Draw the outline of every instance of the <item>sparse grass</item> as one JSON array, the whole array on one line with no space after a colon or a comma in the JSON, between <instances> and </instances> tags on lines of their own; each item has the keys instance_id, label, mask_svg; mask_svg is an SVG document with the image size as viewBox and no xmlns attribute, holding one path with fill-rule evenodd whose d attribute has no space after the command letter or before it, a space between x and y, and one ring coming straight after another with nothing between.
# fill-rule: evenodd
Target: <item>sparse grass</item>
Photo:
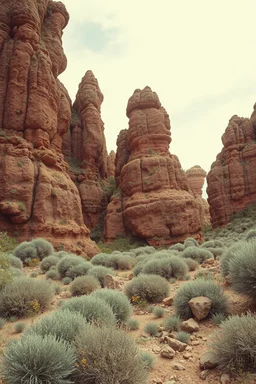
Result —
<instances>
[{"instance_id":1,"label":"sparse grass","mask_svg":"<svg viewBox=\"0 0 256 384\"><path fill-rule=\"evenodd\" d=\"M136 330L140 329L139 328L139 321L135 319L128 319L126 323L126 329L131 331Z\"/></svg>"},{"instance_id":2,"label":"sparse grass","mask_svg":"<svg viewBox=\"0 0 256 384\"><path fill-rule=\"evenodd\" d=\"M151 353L143 351L141 351L140 356L140 357L148 370L152 370L155 364L155 358Z\"/></svg>"},{"instance_id":3,"label":"sparse grass","mask_svg":"<svg viewBox=\"0 0 256 384\"><path fill-rule=\"evenodd\" d=\"M212 321L217 325L219 325L228 318L227 317L225 314L221 313L217 313L212 316Z\"/></svg>"},{"instance_id":4,"label":"sparse grass","mask_svg":"<svg viewBox=\"0 0 256 384\"><path fill-rule=\"evenodd\" d=\"M151 336L156 336L158 333L158 327L156 323L149 322L151 323L147 323L144 327L144 332L150 335Z\"/></svg>"},{"instance_id":5,"label":"sparse grass","mask_svg":"<svg viewBox=\"0 0 256 384\"><path fill-rule=\"evenodd\" d=\"M153 311L153 315L158 318L160 318L164 317L165 311L162 307L155 307Z\"/></svg>"},{"instance_id":6,"label":"sparse grass","mask_svg":"<svg viewBox=\"0 0 256 384\"><path fill-rule=\"evenodd\" d=\"M186 332L182 331L178 331L180 332L177 332L176 337L176 339L184 343L189 344L190 340L190 334Z\"/></svg>"},{"instance_id":7,"label":"sparse grass","mask_svg":"<svg viewBox=\"0 0 256 384\"><path fill-rule=\"evenodd\" d=\"M18 333L22 333L26 327L26 324L23 322L18 322L15 326L15 332Z\"/></svg>"},{"instance_id":8,"label":"sparse grass","mask_svg":"<svg viewBox=\"0 0 256 384\"><path fill-rule=\"evenodd\" d=\"M170 331L179 331L182 323L181 318L178 316L173 316L175 315L168 317L164 322L164 326L165 330Z\"/></svg>"}]
</instances>

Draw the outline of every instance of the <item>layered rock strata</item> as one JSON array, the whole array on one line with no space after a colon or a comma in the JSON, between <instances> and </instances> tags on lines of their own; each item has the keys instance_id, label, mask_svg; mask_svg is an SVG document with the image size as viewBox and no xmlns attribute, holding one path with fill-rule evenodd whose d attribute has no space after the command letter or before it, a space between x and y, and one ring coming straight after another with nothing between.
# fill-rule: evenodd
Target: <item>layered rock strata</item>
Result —
<instances>
[{"instance_id":1,"label":"layered rock strata","mask_svg":"<svg viewBox=\"0 0 256 384\"><path fill-rule=\"evenodd\" d=\"M57 78L66 68L67 61L62 48L62 31L68 23L69 16L63 3L46 0L2 0L0 4L0 167L0 231L7 231L11 235L16 234L19 240L28 240L34 237L43 237L49 240L58 248L66 248L78 253L95 254L98 249L89 238L89 230L84 224L79 193L67 172L67 166L61 153L62 139L70 124L71 114L70 100L64 87Z\"/></svg>"},{"instance_id":2,"label":"layered rock strata","mask_svg":"<svg viewBox=\"0 0 256 384\"><path fill-rule=\"evenodd\" d=\"M129 120L129 129L121 131L118 140L118 146L116 158L116 177L120 190L121 196L114 197L108 206L105 224L105 234L106 240L112 240L124 231L134 236L144 239L151 245L170 244L184 240L189 235L201 241L201 214L200 209L194 197L190 192L186 176L177 157L169 153L169 145L171 141L169 116L162 106L156 93L147 87L142 90L137 89L129 100L127 108L127 116Z\"/></svg>"},{"instance_id":3,"label":"layered rock strata","mask_svg":"<svg viewBox=\"0 0 256 384\"><path fill-rule=\"evenodd\" d=\"M235 115L230 120L225 132L222 137L223 148L217 156L216 161L212 164L211 169L207 176L207 181L208 185L207 190L212 224L214 227L226 225L230 220L232 213L241 211L247 206L256 202L256 172L255 174L256 160L256 104L254 110L250 119L246 118L242 118Z\"/></svg>"}]
</instances>

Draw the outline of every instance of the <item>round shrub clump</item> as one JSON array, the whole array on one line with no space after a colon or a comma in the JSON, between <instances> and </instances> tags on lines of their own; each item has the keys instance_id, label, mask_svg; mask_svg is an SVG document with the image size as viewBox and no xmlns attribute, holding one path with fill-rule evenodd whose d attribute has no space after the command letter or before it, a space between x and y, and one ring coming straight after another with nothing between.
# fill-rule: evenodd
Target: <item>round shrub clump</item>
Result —
<instances>
[{"instance_id":1,"label":"round shrub clump","mask_svg":"<svg viewBox=\"0 0 256 384\"><path fill-rule=\"evenodd\" d=\"M66 273L66 277L68 277L72 279L72 280L76 278L77 277L86 275L90 268L91 269L93 267L91 263L82 259L82 262L69 268Z\"/></svg>"},{"instance_id":2,"label":"round shrub clump","mask_svg":"<svg viewBox=\"0 0 256 384\"><path fill-rule=\"evenodd\" d=\"M74 348L68 343L62 340L58 340L53 336L49 335L44 337L32 334L9 343L4 353L2 363L2 374L3 378L8 384L25 383L23 384L38 383L65 384L70 384L74 381L69 380L70 375L74 372L76 358Z\"/></svg>"},{"instance_id":3,"label":"round shrub clump","mask_svg":"<svg viewBox=\"0 0 256 384\"><path fill-rule=\"evenodd\" d=\"M68 310L59 310L51 314L42 318L38 322L27 329L25 335L32 334L39 335L43 337L50 335L54 336L58 340L64 340L70 343L74 341L79 332L82 331L86 323L85 319L80 313L76 312L72 312Z\"/></svg>"},{"instance_id":4,"label":"round shrub clump","mask_svg":"<svg viewBox=\"0 0 256 384\"><path fill-rule=\"evenodd\" d=\"M12 254L9 254L7 257L7 258L9 262L11 267L18 269L22 269L23 265L23 262L17 257Z\"/></svg>"},{"instance_id":5,"label":"round shrub clump","mask_svg":"<svg viewBox=\"0 0 256 384\"><path fill-rule=\"evenodd\" d=\"M37 254L37 258L39 258L41 260L46 257L53 254L54 253L54 249L51 243L48 241L42 238L38 238L33 240L32 239L31 244L36 248Z\"/></svg>"},{"instance_id":6,"label":"round shrub clump","mask_svg":"<svg viewBox=\"0 0 256 384\"><path fill-rule=\"evenodd\" d=\"M70 275L72 274L72 268L76 266L85 262L83 258L79 256L71 254L70 255L62 257L59 261L57 265L57 269L59 274L61 278L68 277L72 278L71 277Z\"/></svg>"},{"instance_id":7,"label":"round shrub clump","mask_svg":"<svg viewBox=\"0 0 256 384\"><path fill-rule=\"evenodd\" d=\"M246 246L246 242L242 241L240 241L231 246L223 252L220 263L220 270L223 277L226 277L230 272L230 262L236 257L237 253L241 250Z\"/></svg>"},{"instance_id":8,"label":"round shrub clump","mask_svg":"<svg viewBox=\"0 0 256 384\"><path fill-rule=\"evenodd\" d=\"M61 303L60 310L68 310L72 312L77 312L81 314L84 318L86 322L94 324L98 326L116 326L116 318L111 308L104 300L97 297L85 296L80 297L75 297Z\"/></svg>"},{"instance_id":9,"label":"round shrub clump","mask_svg":"<svg viewBox=\"0 0 256 384\"><path fill-rule=\"evenodd\" d=\"M226 371L234 372L234 370L238 371L255 372L256 352L255 346L256 344L256 319L254 315L250 313L242 316L233 316L224 321L220 324L220 328L214 335L210 347L216 361L221 370Z\"/></svg>"},{"instance_id":10,"label":"round shrub clump","mask_svg":"<svg viewBox=\"0 0 256 384\"><path fill-rule=\"evenodd\" d=\"M40 266L40 270L45 273L53 266L56 266L60 260L57 256L51 255L46 257L41 261Z\"/></svg>"},{"instance_id":11,"label":"round shrub clump","mask_svg":"<svg viewBox=\"0 0 256 384\"><path fill-rule=\"evenodd\" d=\"M187 257L189 258L184 258L184 260L188 267L189 271L194 271L199 267L199 263L195 260L191 258Z\"/></svg>"},{"instance_id":12,"label":"round shrub clump","mask_svg":"<svg viewBox=\"0 0 256 384\"><path fill-rule=\"evenodd\" d=\"M102 287L104 286L104 278L107 274L114 275L115 275L115 273L113 269L102 266L95 266L88 270L88 275L93 276L98 279Z\"/></svg>"},{"instance_id":13,"label":"round shrub clump","mask_svg":"<svg viewBox=\"0 0 256 384\"><path fill-rule=\"evenodd\" d=\"M127 321L130 317L132 313L132 307L128 299L122 292L111 289L105 288L94 292L91 296L92 297L97 297L104 300L111 308L116 317L117 321L121 323L123 323Z\"/></svg>"},{"instance_id":14,"label":"round shrub clump","mask_svg":"<svg viewBox=\"0 0 256 384\"><path fill-rule=\"evenodd\" d=\"M183 251L182 256L182 257L186 258L190 258L196 261L200 264L204 262L206 259L213 258L213 254L208 250L203 248L201 248L194 246L190 246Z\"/></svg>"},{"instance_id":15,"label":"round shrub clump","mask_svg":"<svg viewBox=\"0 0 256 384\"><path fill-rule=\"evenodd\" d=\"M4 317L17 316L18 318L23 317L34 315L39 313L47 309L54 295L54 290L52 286L47 281L24 277L19 277L4 287L0 294L0 317Z\"/></svg>"},{"instance_id":16,"label":"round shrub clump","mask_svg":"<svg viewBox=\"0 0 256 384\"><path fill-rule=\"evenodd\" d=\"M58 280L60 279L60 276L56 267L52 266L46 273L45 275L47 279Z\"/></svg>"},{"instance_id":17,"label":"round shrub clump","mask_svg":"<svg viewBox=\"0 0 256 384\"><path fill-rule=\"evenodd\" d=\"M78 336L77 341L77 360L79 363L75 373L75 384L94 383L99 383L110 384L115 383L138 384L146 384L148 371L146 363L144 363L136 344L130 337L120 330L112 328L97 328L93 326L87 325L85 331Z\"/></svg>"},{"instance_id":18,"label":"round shrub clump","mask_svg":"<svg viewBox=\"0 0 256 384\"><path fill-rule=\"evenodd\" d=\"M140 275L140 276L133 278L131 282L126 285L125 292L129 299L138 296L139 298L148 302L155 303L161 302L164 298L168 296L169 292L169 285L166 279L160 276L156 275Z\"/></svg>"},{"instance_id":19,"label":"round shrub clump","mask_svg":"<svg viewBox=\"0 0 256 384\"><path fill-rule=\"evenodd\" d=\"M184 319L188 319L194 316L188 304L191 299L200 296L204 296L209 298L212 302L212 306L209 315L210 316L217 313L227 313L227 299L223 292L221 287L210 280L200 279L195 279L197 280L187 282L179 288L175 296L173 304L177 315Z\"/></svg>"},{"instance_id":20,"label":"round shrub clump","mask_svg":"<svg viewBox=\"0 0 256 384\"><path fill-rule=\"evenodd\" d=\"M167 279L171 279L169 278L174 277L180 279L184 278L188 271L188 269L187 265L182 258L175 256L168 256L161 259L154 259L154 258L145 264L142 270L143 275L144 274L152 274L159 275Z\"/></svg>"},{"instance_id":21,"label":"round shrub clump","mask_svg":"<svg viewBox=\"0 0 256 384\"><path fill-rule=\"evenodd\" d=\"M25 262L26 259L36 259L37 257L37 250L34 245L30 242L25 241L25 242L20 243L14 250L13 253L17 258L21 259L22 262Z\"/></svg>"},{"instance_id":22,"label":"round shrub clump","mask_svg":"<svg viewBox=\"0 0 256 384\"><path fill-rule=\"evenodd\" d=\"M80 276L76 278L75 278L70 285L70 291L72 295L72 296L76 296L87 295L96 290L101 288L101 286L99 282L95 277L91 276Z\"/></svg>"},{"instance_id":23,"label":"round shrub clump","mask_svg":"<svg viewBox=\"0 0 256 384\"><path fill-rule=\"evenodd\" d=\"M244 244L243 248L238 249L235 258L231 259L229 265L231 276L232 289L239 293L246 295L253 300L256 298L256 241L251 241L245 244Z\"/></svg>"}]
</instances>

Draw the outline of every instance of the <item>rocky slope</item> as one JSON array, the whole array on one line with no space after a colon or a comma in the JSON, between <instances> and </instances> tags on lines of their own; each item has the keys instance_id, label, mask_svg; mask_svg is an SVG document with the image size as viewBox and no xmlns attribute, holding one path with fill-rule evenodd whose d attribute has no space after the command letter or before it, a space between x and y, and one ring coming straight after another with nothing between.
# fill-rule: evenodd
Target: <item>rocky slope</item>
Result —
<instances>
[{"instance_id":1,"label":"rocky slope","mask_svg":"<svg viewBox=\"0 0 256 384\"><path fill-rule=\"evenodd\" d=\"M207 176L208 188L207 187L208 199L212 223L214 227L221 226L227 224L230 220L231 214L242 210L248 205L256 202L256 176L255 172L256 162L256 136L255 132L256 124L256 106L254 106L254 111L250 119L246 118L242 118L235 115L230 120L225 132L222 137L223 148L217 156L216 161L212 164L211 169Z\"/></svg>"},{"instance_id":2,"label":"rocky slope","mask_svg":"<svg viewBox=\"0 0 256 384\"><path fill-rule=\"evenodd\" d=\"M89 238L89 230L84 224L79 193L67 171L67 166L61 153L62 139L70 124L71 114L70 100L64 87L56 77L66 69L67 60L62 48L62 31L68 23L69 16L62 2L27 0L3 0L0 5L0 150L0 230L15 234L21 240L40 236L50 240L58 248L66 247L78 253L96 254L97 248Z\"/></svg>"},{"instance_id":3,"label":"rocky slope","mask_svg":"<svg viewBox=\"0 0 256 384\"><path fill-rule=\"evenodd\" d=\"M127 107L127 116L129 120L129 129L121 131L117 141L118 147L116 157L116 180L121 192L115 194L107 208L105 224L105 240L111 240L125 233L145 239L151 245L169 244L182 241L190 235L201 241L201 207L190 192L187 179L177 157L169 153L169 145L171 141L169 116L161 104L157 94L147 87L142 90L137 89L129 100Z\"/></svg>"}]
</instances>

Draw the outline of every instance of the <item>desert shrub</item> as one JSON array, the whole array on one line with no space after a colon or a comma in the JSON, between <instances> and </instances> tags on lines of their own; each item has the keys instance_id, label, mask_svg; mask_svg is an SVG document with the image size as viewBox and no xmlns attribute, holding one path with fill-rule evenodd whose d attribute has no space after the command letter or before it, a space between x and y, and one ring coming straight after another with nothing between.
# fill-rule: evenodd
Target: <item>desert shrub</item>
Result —
<instances>
[{"instance_id":1,"label":"desert shrub","mask_svg":"<svg viewBox=\"0 0 256 384\"><path fill-rule=\"evenodd\" d=\"M188 267L189 271L194 271L199 267L199 263L195 260L191 258L187 257L189 258L184 258L184 260Z\"/></svg>"},{"instance_id":2,"label":"desert shrub","mask_svg":"<svg viewBox=\"0 0 256 384\"><path fill-rule=\"evenodd\" d=\"M179 316L172 315L165 319L164 324L164 326L165 330L170 331L179 331L182 322Z\"/></svg>"},{"instance_id":3,"label":"desert shrub","mask_svg":"<svg viewBox=\"0 0 256 384\"><path fill-rule=\"evenodd\" d=\"M57 269L60 276L62 278L67 277L65 276L71 277L67 275L70 273L69 272L73 267L77 265L85 262L83 258L82 260L82 257L76 255L70 254L67 256L63 256L65 257L61 258L57 265Z\"/></svg>"},{"instance_id":4,"label":"desert shrub","mask_svg":"<svg viewBox=\"0 0 256 384\"><path fill-rule=\"evenodd\" d=\"M152 370L155 364L155 357L150 353L145 351L141 351L140 353L140 357L143 362L148 370Z\"/></svg>"},{"instance_id":5,"label":"desert shrub","mask_svg":"<svg viewBox=\"0 0 256 384\"><path fill-rule=\"evenodd\" d=\"M9 254L7 257L8 260L11 267L19 269L22 269L23 265L22 260L17 257L12 254Z\"/></svg>"},{"instance_id":6,"label":"desert shrub","mask_svg":"<svg viewBox=\"0 0 256 384\"><path fill-rule=\"evenodd\" d=\"M8 259L4 254L0 254L0 291L4 288L6 284L13 280L13 274L11 273L10 264L9 260Z\"/></svg>"},{"instance_id":7,"label":"desert shrub","mask_svg":"<svg viewBox=\"0 0 256 384\"><path fill-rule=\"evenodd\" d=\"M133 249L133 253L136 255L134 256L138 256L142 254L151 254L155 252L156 251L154 247L152 246L143 246L145 247L141 247Z\"/></svg>"},{"instance_id":8,"label":"desert shrub","mask_svg":"<svg viewBox=\"0 0 256 384\"><path fill-rule=\"evenodd\" d=\"M194 275L194 279L201 279L210 280L214 280L214 273L208 270L201 269Z\"/></svg>"},{"instance_id":9,"label":"desert shrub","mask_svg":"<svg viewBox=\"0 0 256 384\"><path fill-rule=\"evenodd\" d=\"M126 323L126 329L131 331L132 330L138 330L139 328L139 321L135 319L128 319Z\"/></svg>"},{"instance_id":10,"label":"desert shrub","mask_svg":"<svg viewBox=\"0 0 256 384\"><path fill-rule=\"evenodd\" d=\"M32 245L36 248L37 254L37 258L39 258L41 260L46 257L53 254L54 253L54 249L51 243L48 241L42 238L38 238L31 241Z\"/></svg>"},{"instance_id":11,"label":"desert shrub","mask_svg":"<svg viewBox=\"0 0 256 384\"><path fill-rule=\"evenodd\" d=\"M62 259L64 257L69 255L69 253L65 251L57 251L56 253L55 251L53 255L59 257L57 258Z\"/></svg>"},{"instance_id":12,"label":"desert shrub","mask_svg":"<svg viewBox=\"0 0 256 384\"><path fill-rule=\"evenodd\" d=\"M164 317L165 312L163 308L161 307L155 307L153 311L154 316L158 318L160 318Z\"/></svg>"},{"instance_id":13,"label":"desert shrub","mask_svg":"<svg viewBox=\"0 0 256 384\"><path fill-rule=\"evenodd\" d=\"M225 250L221 258L220 263L220 268L221 274L224 278L225 277L230 273L230 262L236 257L237 253L245 247L246 243L242 241L236 243L229 248Z\"/></svg>"},{"instance_id":14,"label":"desert shrub","mask_svg":"<svg viewBox=\"0 0 256 384\"><path fill-rule=\"evenodd\" d=\"M17 245L17 241L15 238L8 236L7 232L0 232L0 254L3 253L8 253L13 251L13 250Z\"/></svg>"},{"instance_id":15,"label":"desert shrub","mask_svg":"<svg viewBox=\"0 0 256 384\"><path fill-rule=\"evenodd\" d=\"M24 276L25 274L22 270L17 268L11 267L10 268L10 272L12 276L13 280L14 279L18 277Z\"/></svg>"},{"instance_id":16,"label":"desert shrub","mask_svg":"<svg viewBox=\"0 0 256 384\"><path fill-rule=\"evenodd\" d=\"M111 326L115 326L116 322L116 318L111 308L104 300L97 297L85 296L81 296L79 297L75 297L61 303L60 308L62 310L68 310L72 312L76 312L80 313L84 317L85 321L89 323L93 323L99 326L104 326L102 325Z\"/></svg>"},{"instance_id":17,"label":"desert shrub","mask_svg":"<svg viewBox=\"0 0 256 384\"><path fill-rule=\"evenodd\" d=\"M238 249L235 258L230 261L229 266L231 277L232 289L239 293L246 295L252 299L256 299L256 241L249 241L248 243L244 244L243 248Z\"/></svg>"},{"instance_id":18,"label":"desert shrub","mask_svg":"<svg viewBox=\"0 0 256 384\"><path fill-rule=\"evenodd\" d=\"M118 269L131 269L135 262L134 258L131 257L131 253L129 252L122 252L124 253L118 252L119 253L114 252L111 254L107 254L101 253L95 256L91 259L92 264L95 265L101 265L109 268Z\"/></svg>"},{"instance_id":19,"label":"desert shrub","mask_svg":"<svg viewBox=\"0 0 256 384\"><path fill-rule=\"evenodd\" d=\"M113 269L102 266L95 266L88 270L88 275L93 276L98 279L102 287L104 286L104 278L107 274L114 275L115 275L115 273Z\"/></svg>"},{"instance_id":20,"label":"desert shrub","mask_svg":"<svg viewBox=\"0 0 256 384\"><path fill-rule=\"evenodd\" d=\"M201 244L201 248L211 248L215 247L215 240L208 240Z\"/></svg>"},{"instance_id":21,"label":"desert shrub","mask_svg":"<svg viewBox=\"0 0 256 384\"><path fill-rule=\"evenodd\" d=\"M155 308L155 306L151 304L152 305L148 305L146 309L147 312L149 313L153 313L153 312Z\"/></svg>"},{"instance_id":22,"label":"desert shrub","mask_svg":"<svg viewBox=\"0 0 256 384\"><path fill-rule=\"evenodd\" d=\"M225 314L221 313L217 313L212 316L212 321L217 325L219 325L228 318L227 317Z\"/></svg>"},{"instance_id":23,"label":"desert shrub","mask_svg":"<svg viewBox=\"0 0 256 384\"><path fill-rule=\"evenodd\" d=\"M30 242L25 241L25 242L20 243L14 250L13 253L17 258L21 259L23 263L24 263L26 259L36 259L37 257L37 250L34 245Z\"/></svg>"},{"instance_id":24,"label":"desert shrub","mask_svg":"<svg viewBox=\"0 0 256 384\"><path fill-rule=\"evenodd\" d=\"M206 259L213 258L213 254L209 251L206 249L201 248L193 246L192 246L185 249L182 254L182 257L187 258L191 258L195 260L200 264L204 262Z\"/></svg>"},{"instance_id":25,"label":"desert shrub","mask_svg":"<svg viewBox=\"0 0 256 384\"><path fill-rule=\"evenodd\" d=\"M91 263L82 259L83 261L80 263L69 268L66 273L66 277L68 277L72 279L72 280L76 278L77 277L86 275L89 270L93 267Z\"/></svg>"},{"instance_id":26,"label":"desert shrub","mask_svg":"<svg viewBox=\"0 0 256 384\"><path fill-rule=\"evenodd\" d=\"M182 318L187 319L194 316L188 304L191 299L200 296L205 296L209 298L212 302L211 311L210 309L209 317L216 313L227 313L227 299L223 292L221 287L210 280L200 279L195 279L197 280L187 282L180 287L177 292L175 296L173 304L177 314Z\"/></svg>"},{"instance_id":27,"label":"desert shrub","mask_svg":"<svg viewBox=\"0 0 256 384\"><path fill-rule=\"evenodd\" d=\"M253 228L249 230L246 235L246 241L256 240L256 228Z\"/></svg>"},{"instance_id":28,"label":"desert shrub","mask_svg":"<svg viewBox=\"0 0 256 384\"><path fill-rule=\"evenodd\" d=\"M107 260L110 256L109 254L105 253L100 253L96 255L91 258L91 263L94 265L101 265L106 266Z\"/></svg>"},{"instance_id":29,"label":"desert shrub","mask_svg":"<svg viewBox=\"0 0 256 384\"><path fill-rule=\"evenodd\" d=\"M39 273L38 275L38 272L32 272L30 275L31 278L35 278L38 277Z\"/></svg>"},{"instance_id":30,"label":"desert shrub","mask_svg":"<svg viewBox=\"0 0 256 384\"><path fill-rule=\"evenodd\" d=\"M224 253L225 249L224 247L220 247L218 248L207 248L213 255L216 259L217 257L219 258Z\"/></svg>"},{"instance_id":31,"label":"desert shrub","mask_svg":"<svg viewBox=\"0 0 256 384\"><path fill-rule=\"evenodd\" d=\"M72 281L73 280L69 277L65 277L62 279L62 283L65 285L69 285Z\"/></svg>"},{"instance_id":32,"label":"desert shrub","mask_svg":"<svg viewBox=\"0 0 256 384\"><path fill-rule=\"evenodd\" d=\"M64 340L70 343L74 341L79 332L82 331L86 323L85 319L80 313L76 312L72 312L68 310L58 310L49 315L42 318L36 323L27 329L25 334L32 334L39 335L43 337L50 335L54 336L58 340Z\"/></svg>"},{"instance_id":33,"label":"desert shrub","mask_svg":"<svg viewBox=\"0 0 256 384\"><path fill-rule=\"evenodd\" d=\"M0 329L2 329L6 322L6 319L2 318L0 318Z\"/></svg>"},{"instance_id":34,"label":"desert shrub","mask_svg":"<svg viewBox=\"0 0 256 384\"><path fill-rule=\"evenodd\" d=\"M164 298L168 296L169 292L169 287L168 283L165 279L160 276L156 275L141 275L134 278L131 282L126 285L125 292L129 299L133 297L138 296L143 300L154 303L161 302Z\"/></svg>"},{"instance_id":35,"label":"desert shrub","mask_svg":"<svg viewBox=\"0 0 256 384\"><path fill-rule=\"evenodd\" d=\"M13 316L14 315L18 317L23 317L36 314L41 312L45 310L49 305L51 300L54 295L53 287L44 280L39 280L25 277L21 277L16 279L4 287L0 294L0 316L5 317Z\"/></svg>"},{"instance_id":36,"label":"desert shrub","mask_svg":"<svg viewBox=\"0 0 256 384\"><path fill-rule=\"evenodd\" d=\"M91 296L92 297L97 297L104 300L111 308L118 322L123 323L124 323L128 320L132 313L132 307L128 299L122 292L111 289L104 288L94 292Z\"/></svg>"},{"instance_id":37,"label":"desert shrub","mask_svg":"<svg viewBox=\"0 0 256 384\"><path fill-rule=\"evenodd\" d=\"M18 333L22 333L26 327L26 323L22 322L18 322L15 326L15 332Z\"/></svg>"},{"instance_id":38,"label":"desert shrub","mask_svg":"<svg viewBox=\"0 0 256 384\"><path fill-rule=\"evenodd\" d=\"M189 247L196 246L194 247L199 247L199 245L197 241L198 240L194 240L196 239L190 237L190 238L185 239L184 244L185 249Z\"/></svg>"},{"instance_id":39,"label":"desert shrub","mask_svg":"<svg viewBox=\"0 0 256 384\"><path fill-rule=\"evenodd\" d=\"M175 244L169 247L170 250L176 250L180 252L184 251L185 247L184 244L178 243Z\"/></svg>"},{"instance_id":40,"label":"desert shrub","mask_svg":"<svg viewBox=\"0 0 256 384\"><path fill-rule=\"evenodd\" d=\"M159 275L167 279L174 277L181 279L185 276L188 271L188 268L186 264L182 258L175 256L168 256L170 257L165 257L162 259L154 259L154 258L145 264L142 271L143 274L152 274Z\"/></svg>"},{"instance_id":41,"label":"desert shrub","mask_svg":"<svg viewBox=\"0 0 256 384\"><path fill-rule=\"evenodd\" d=\"M211 350L220 368L225 371L229 371L233 372L235 370L239 372L244 371L255 372L256 360L256 351L255 347L256 343L256 319L254 315L250 313L242 316L234 316L230 317L225 321L220 324L220 329L214 333L211 344Z\"/></svg>"},{"instance_id":42,"label":"desert shrub","mask_svg":"<svg viewBox=\"0 0 256 384\"><path fill-rule=\"evenodd\" d=\"M59 280L60 278L60 276L56 267L51 267L46 273L46 275L45 273L46 278L54 280Z\"/></svg>"},{"instance_id":43,"label":"desert shrub","mask_svg":"<svg viewBox=\"0 0 256 384\"><path fill-rule=\"evenodd\" d=\"M190 334L186 332L182 331L178 331L180 332L177 332L176 337L176 339L184 343L188 344L190 340Z\"/></svg>"},{"instance_id":44,"label":"desert shrub","mask_svg":"<svg viewBox=\"0 0 256 384\"><path fill-rule=\"evenodd\" d=\"M147 323L144 327L144 332L150 335L151 336L156 336L158 333L158 325L155 323L150 322L152 323Z\"/></svg>"},{"instance_id":45,"label":"desert shrub","mask_svg":"<svg viewBox=\"0 0 256 384\"><path fill-rule=\"evenodd\" d=\"M79 362L75 375L75 384L81 384L88 383L95 384L100 383L109 384L116 383L137 384L147 384L147 364L143 362L135 342L128 336L120 330L112 328L97 328L93 326L87 325L85 330L77 339L77 360Z\"/></svg>"},{"instance_id":46,"label":"desert shrub","mask_svg":"<svg viewBox=\"0 0 256 384\"><path fill-rule=\"evenodd\" d=\"M53 266L56 266L60 260L57 256L51 255L46 257L41 261L40 266L40 270L45 273Z\"/></svg>"},{"instance_id":47,"label":"desert shrub","mask_svg":"<svg viewBox=\"0 0 256 384\"><path fill-rule=\"evenodd\" d=\"M99 281L99 280L92 276L79 276L73 280L70 286L70 291L73 297L74 296L87 295L101 287Z\"/></svg>"},{"instance_id":48,"label":"desert shrub","mask_svg":"<svg viewBox=\"0 0 256 384\"><path fill-rule=\"evenodd\" d=\"M145 264L143 261L141 261L137 263L133 269L133 272L134 276L138 276L142 271Z\"/></svg>"},{"instance_id":49,"label":"desert shrub","mask_svg":"<svg viewBox=\"0 0 256 384\"><path fill-rule=\"evenodd\" d=\"M135 261L132 257L128 256L121 256L117 262L117 269L122 270L131 270L135 263Z\"/></svg>"},{"instance_id":50,"label":"desert shrub","mask_svg":"<svg viewBox=\"0 0 256 384\"><path fill-rule=\"evenodd\" d=\"M43 336L33 334L14 341L8 344L3 356L2 367L2 371L3 379L10 384L22 383L26 384L37 383L66 384L73 382L68 379L75 368L75 350L68 343L61 340L56 340L55 336Z\"/></svg>"}]
</instances>

